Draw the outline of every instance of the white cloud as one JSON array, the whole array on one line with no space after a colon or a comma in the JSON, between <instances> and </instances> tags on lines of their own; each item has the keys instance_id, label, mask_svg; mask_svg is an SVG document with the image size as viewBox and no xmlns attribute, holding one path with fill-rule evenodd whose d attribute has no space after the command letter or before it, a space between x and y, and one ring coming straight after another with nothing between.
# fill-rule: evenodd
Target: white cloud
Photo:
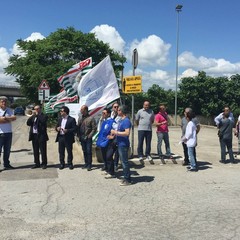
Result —
<instances>
[{"instance_id":1,"label":"white cloud","mask_svg":"<svg viewBox=\"0 0 240 240\"><path fill-rule=\"evenodd\" d=\"M41 33L35 32L33 33L28 37L25 39L23 40L26 41L35 41L40 40L45 38ZM12 49L10 49L11 53L12 54L24 56L24 52L19 49L17 45L18 44L14 44Z\"/></svg>"},{"instance_id":2,"label":"white cloud","mask_svg":"<svg viewBox=\"0 0 240 240\"><path fill-rule=\"evenodd\" d=\"M94 33L95 33L97 39L98 39L104 42L104 43L108 43L110 47L116 51L119 51L120 53L124 53L125 43L125 42L120 35L117 30L113 27L106 24L104 24L102 25L96 26L89 32Z\"/></svg>"},{"instance_id":3,"label":"white cloud","mask_svg":"<svg viewBox=\"0 0 240 240\"><path fill-rule=\"evenodd\" d=\"M142 87L143 91L147 91L153 84L156 84L163 88L168 89L173 88L173 84L174 84L173 80L174 78L168 74L168 72L158 69L154 71L146 71L140 68L137 68L135 74L136 75L141 75L142 77ZM124 73L125 76L132 76L132 72L133 71L129 70Z\"/></svg>"},{"instance_id":4,"label":"white cloud","mask_svg":"<svg viewBox=\"0 0 240 240\"><path fill-rule=\"evenodd\" d=\"M10 83L15 83L15 79L13 76L9 76L5 75L4 70L4 68L8 66L8 61L9 57L13 54L18 54L22 56L25 54L21 51L19 49L15 43L12 48L8 51L6 48L0 47L0 84L5 84L6 82L12 84ZM23 40L28 41L34 41L45 38L41 33L33 32L30 36Z\"/></svg>"},{"instance_id":5,"label":"white cloud","mask_svg":"<svg viewBox=\"0 0 240 240\"><path fill-rule=\"evenodd\" d=\"M193 55L193 53L187 51L182 53L179 57L179 66L182 67L191 68L192 71L205 71L208 75L215 76L227 76L239 73L240 71L240 62L236 63L232 63L222 58L221 59L209 58L208 58L201 56L198 58ZM186 72L189 73L189 72L190 71Z\"/></svg>"},{"instance_id":6,"label":"white cloud","mask_svg":"<svg viewBox=\"0 0 240 240\"><path fill-rule=\"evenodd\" d=\"M9 64L8 63L9 54L6 48L0 47L0 67L4 68L5 67Z\"/></svg>"},{"instance_id":7,"label":"white cloud","mask_svg":"<svg viewBox=\"0 0 240 240\"><path fill-rule=\"evenodd\" d=\"M170 50L171 44L166 43L159 37L155 35L151 35L146 38L142 39L141 41L135 40L131 43L129 51L127 54L128 60L129 58L132 62L132 53L135 48L137 49L138 53L139 64L141 67L154 66L163 66L167 64L168 62L169 48Z\"/></svg>"},{"instance_id":8,"label":"white cloud","mask_svg":"<svg viewBox=\"0 0 240 240\"><path fill-rule=\"evenodd\" d=\"M178 79L180 79L186 77L193 77L198 75L198 71L192 70L194 69L188 68L190 69L186 69L183 73L182 71L181 77L180 75Z\"/></svg>"}]
</instances>

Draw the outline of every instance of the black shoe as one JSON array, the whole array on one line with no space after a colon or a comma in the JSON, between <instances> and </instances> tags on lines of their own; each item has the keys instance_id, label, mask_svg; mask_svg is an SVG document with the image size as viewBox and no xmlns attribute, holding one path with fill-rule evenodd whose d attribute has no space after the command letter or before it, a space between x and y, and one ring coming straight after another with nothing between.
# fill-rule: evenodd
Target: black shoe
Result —
<instances>
[{"instance_id":1,"label":"black shoe","mask_svg":"<svg viewBox=\"0 0 240 240\"><path fill-rule=\"evenodd\" d=\"M72 164L71 164L68 166L70 170L73 170L74 168Z\"/></svg>"},{"instance_id":2,"label":"black shoe","mask_svg":"<svg viewBox=\"0 0 240 240\"><path fill-rule=\"evenodd\" d=\"M226 161L224 160L219 160L220 163L225 164L226 164Z\"/></svg>"},{"instance_id":3,"label":"black shoe","mask_svg":"<svg viewBox=\"0 0 240 240\"><path fill-rule=\"evenodd\" d=\"M191 168L187 170L190 172L197 172L199 170L196 168Z\"/></svg>"},{"instance_id":4,"label":"black shoe","mask_svg":"<svg viewBox=\"0 0 240 240\"><path fill-rule=\"evenodd\" d=\"M82 169L86 169L87 167L86 163L82 168Z\"/></svg>"},{"instance_id":5,"label":"black shoe","mask_svg":"<svg viewBox=\"0 0 240 240\"><path fill-rule=\"evenodd\" d=\"M237 162L238 161L234 160L230 162L233 164L237 164Z\"/></svg>"},{"instance_id":6,"label":"black shoe","mask_svg":"<svg viewBox=\"0 0 240 240\"><path fill-rule=\"evenodd\" d=\"M182 166L187 166L191 163L185 161L183 161Z\"/></svg>"},{"instance_id":7,"label":"black shoe","mask_svg":"<svg viewBox=\"0 0 240 240\"><path fill-rule=\"evenodd\" d=\"M42 165L42 169L47 169L47 165Z\"/></svg>"},{"instance_id":8,"label":"black shoe","mask_svg":"<svg viewBox=\"0 0 240 240\"><path fill-rule=\"evenodd\" d=\"M59 168L61 170L63 170L65 166L62 164L61 164Z\"/></svg>"},{"instance_id":9,"label":"black shoe","mask_svg":"<svg viewBox=\"0 0 240 240\"><path fill-rule=\"evenodd\" d=\"M35 165L31 167L31 169L40 168L40 165L36 164Z\"/></svg>"},{"instance_id":10,"label":"black shoe","mask_svg":"<svg viewBox=\"0 0 240 240\"><path fill-rule=\"evenodd\" d=\"M88 166L87 171L91 171L92 170L90 166L89 168Z\"/></svg>"},{"instance_id":11,"label":"black shoe","mask_svg":"<svg viewBox=\"0 0 240 240\"><path fill-rule=\"evenodd\" d=\"M101 168L101 171L106 171L107 169L105 166Z\"/></svg>"},{"instance_id":12,"label":"black shoe","mask_svg":"<svg viewBox=\"0 0 240 240\"><path fill-rule=\"evenodd\" d=\"M9 165L5 167L4 166L3 170L11 170L15 169L13 166Z\"/></svg>"}]
</instances>

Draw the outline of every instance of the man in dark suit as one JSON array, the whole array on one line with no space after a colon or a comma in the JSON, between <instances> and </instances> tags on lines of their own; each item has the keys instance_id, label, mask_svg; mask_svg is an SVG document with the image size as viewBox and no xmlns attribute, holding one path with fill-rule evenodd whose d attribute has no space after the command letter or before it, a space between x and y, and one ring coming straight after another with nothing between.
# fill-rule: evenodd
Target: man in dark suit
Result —
<instances>
[{"instance_id":1,"label":"man in dark suit","mask_svg":"<svg viewBox=\"0 0 240 240\"><path fill-rule=\"evenodd\" d=\"M39 151L40 150L42 158L42 169L46 169L47 167L47 141L49 140L47 132L47 126L48 116L42 113L41 108L39 105L35 105L33 114L27 121L27 125L30 126L29 137L29 141L32 141L33 152L34 156L34 161L35 165L32 168L32 169L41 167L40 166Z\"/></svg>"},{"instance_id":2,"label":"man in dark suit","mask_svg":"<svg viewBox=\"0 0 240 240\"><path fill-rule=\"evenodd\" d=\"M56 142L58 142L58 146L59 154L60 165L59 169L61 170L64 169L65 165L65 147L68 155L67 160L69 169L72 170L73 168L73 164L72 162L73 158L72 147L73 149L73 144L75 140L74 136L76 131L76 121L74 117L69 116L69 108L65 106L63 106L60 111L61 116L58 120L58 122L56 128L55 128L58 133L57 134Z\"/></svg>"}]
</instances>

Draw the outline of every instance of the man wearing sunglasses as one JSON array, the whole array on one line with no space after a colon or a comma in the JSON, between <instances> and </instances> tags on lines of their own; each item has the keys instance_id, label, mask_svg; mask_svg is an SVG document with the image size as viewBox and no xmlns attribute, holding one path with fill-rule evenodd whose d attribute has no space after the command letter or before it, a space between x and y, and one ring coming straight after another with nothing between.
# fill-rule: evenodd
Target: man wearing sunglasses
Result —
<instances>
[{"instance_id":1,"label":"man wearing sunglasses","mask_svg":"<svg viewBox=\"0 0 240 240\"><path fill-rule=\"evenodd\" d=\"M41 108L39 105L35 105L33 114L27 121L27 125L30 126L29 137L29 141L32 141L32 145L34 157L34 161L35 165L31 168L33 169L41 167L40 166L39 151L41 152L42 162L42 169L46 169L47 167L47 141L49 140L47 132L47 126L48 116L42 113Z\"/></svg>"}]
</instances>

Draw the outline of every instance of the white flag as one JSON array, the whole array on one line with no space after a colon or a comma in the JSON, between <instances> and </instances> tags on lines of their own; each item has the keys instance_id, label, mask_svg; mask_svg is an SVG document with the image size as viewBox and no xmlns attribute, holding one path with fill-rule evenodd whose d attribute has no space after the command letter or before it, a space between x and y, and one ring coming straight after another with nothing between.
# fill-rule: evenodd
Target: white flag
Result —
<instances>
[{"instance_id":1,"label":"white flag","mask_svg":"<svg viewBox=\"0 0 240 240\"><path fill-rule=\"evenodd\" d=\"M87 105L90 110L100 107L105 106L110 102L114 101L116 99L120 98L119 90L116 77L112 66L111 61L109 56L105 58L91 70L87 74L83 76L78 86L78 93L80 100L80 106Z\"/></svg>"}]
</instances>

